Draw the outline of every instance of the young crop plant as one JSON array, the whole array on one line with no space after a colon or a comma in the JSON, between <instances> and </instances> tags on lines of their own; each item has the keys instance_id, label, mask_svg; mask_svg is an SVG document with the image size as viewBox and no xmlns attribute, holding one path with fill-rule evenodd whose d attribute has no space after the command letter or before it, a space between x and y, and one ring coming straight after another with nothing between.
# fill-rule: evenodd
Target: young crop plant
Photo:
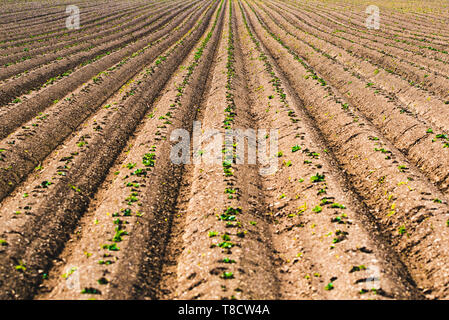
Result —
<instances>
[{"instance_id":1,"label":"young crop plant","mask_svg":"<svg viewBox=\"0 0 449 320\"><path fill-rule=\"evenodd\" d=\"M405 225L403 225L398 228L398 233L399 235L403 235L407 233Z\"/></svg>"},{"instance_id":2,"label":"young crop plant","mask_svg":"<svg viewBox=\"0 0 449 320\"><path fill-rule=\"evenodd\" d=\"M292 164L291 160L287 160L289 161L284 161L283 164L285 167L290 167Z\"/></svg>"},{"instance_id":3,"label":"young crop plant","mask_svg":"<svg viewBox=\"0 0 449 320\"><path fill-rule=\"evenodd\" d=\"M117 226L115 230L116 232L112 240L114 242L120 242L124 239L122 237L125 235L129 235L127 234L129 233L124 230L122 230L120 226Z\"/></svg>"},{"instance_id":4,"label":"young crop plant","mask_svg":"<svg viewBox=\"0 0 449 320\"><path fill-rule=\"evenodd\" d=\"M147 167L154 167L155 163L156 156L155 153L147 153L143 156L142 163Z\"/></svg>"},{"instance_id":5,"label":"young crop plant","mask_svg":"<svg viewBox=\"0 0 449 320\"><path fill-rule=\"evenodd\" d=\"M233 259L226 257L222 259L221 262L230 264L235 263L237 262Z\"/></svg>"},{"instance_id":6,"label":"young crop plant","mask_svg":"<svg viewBox=\"0 0 449 320\"><path fill-rule=\"evenodd\" d=\"M316 175L314 175L310 178L311 182L315 183L320 182L326 181L325 180L325 175L323 174L316 173Z\"/></svg>"},{"instance_id":7,"label":"young crop plant","mask_svg":"<svg viewBox=\"0 0 449 320\"><path fill-rule=\"evenodd\" d=\"M234 247L235 244L231 242L227 241L224 241L220 243L217 245L221 248L226 249L232 249L230 248Z\"/></svg>"},{"instance_id":8,"label":"young crop plant","mask_svg":"<svg viewBox=\"0 0 449 320\"><path fill-rule=\"evenodd\" d=\"M208 235L210 237L214 237L218 236L219 233L215 231L210 231Z\"/></svg>"},{"instance_id":9,"label":"young crop plant","mask_svg":"<svg viewBox=\"0 0 449 320\"><path fill-rule=\"evenodd\" d=\"M347 222L345 220L347 219L347 215L345 214L343 214L341 215L331 219L332 224L333 223L344 224Z\"/></svg>"},{"instance_id":10,"label":"young crop plant","mask_svg":"<svg viewBox=\"0 0 449 320\"><path fill-rule=\"evenodd\" d=\"M27 269L23 261L21 260L19 260L19 264L15 266L15 270L19 271L20 272L25 272Z\"/></svg>"},{"instance_id":11,"label":"young crop plant","mask_svg":"<svg viewBox=\"0 0 449 320\"><path fill-rule=\"evenodd\" d=\"M301 148L299 145L296 145L292 147L292 152L296 152L302 149Z\"/></svg>"},{"instance_id":12,"label":"young crop plant","mask_svg":"<svg viewBox=\"0 0 449 320\"><path fill-rule=\"evenodd\" d=\"M329 282L325 287L324 289L328 291L333 290L334 288L334 284L331 282Z\"/></svg>"},{"instance_id":13,"label":"young crop plant","mask_svg":"<svg viewBox=\"0 0 449 320\"><path fill-rule=\"evenodd\" d=\"M81 292L81 294L93 294L100 295L101 293L101 291L92 287L88 287L84 288Z\"/></svg>"},{"instance_id":14,"label":"young crop plant","mask_svg":"<svg viewBox=\"0 0 449 320\"><path fill-rule=\"evenodd\" d=\"M112 243L114 244L106 244L101 247L104 249L108 249L110 251L119 251L120 249L121 248L117 247L116 243Z\"/></svg>"},{"instance_id":15,"label":"young crop plant","mask_svg":"<svg viewBox=\"0 0 449 320\"><path fill-rule=\"evenodd\" d=\"M125 166L129 169L132 169L138 164L134 163L129 163Z\"/></svg>"},{"instance_id":16,"label":"young crop plant","mask_svg":"<svg viewBox=\"0 0 449 320\"><path fill-rule=\"evenodd\" d=\"M234 277L234 276L233 272L222 272L224 273L220 276L224 279L233 279Z\"/></svg>"},{"instance_id":17,"label":"young crop plant","mask_svg":"<svg viewBox=\"0 0 449 320\"><path fill-rule=\"evenodd\" d=\"M334 203L331 204L331 208L337 208L344 209L346 208L345 205L334 202Z\"/></svg>"},{"instance_id":18,"label":"young crop plant","mask_svg":"<svg viewBox=\"0 0 449 320\"><path fill-rule=\"evenodd\" d=\"M365 270L367 269L365 265L360 265L358 266L353 266L351 270L348 272L351 273Z\"/></svg>"}]
</instances>

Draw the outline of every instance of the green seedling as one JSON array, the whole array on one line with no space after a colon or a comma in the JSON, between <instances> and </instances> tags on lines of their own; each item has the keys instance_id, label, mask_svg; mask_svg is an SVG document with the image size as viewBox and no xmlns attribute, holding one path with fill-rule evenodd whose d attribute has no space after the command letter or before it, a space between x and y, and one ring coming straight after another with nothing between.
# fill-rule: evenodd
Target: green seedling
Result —
<instances>
[{"instance_id":1,"label":"green seedling","mask_svg":"<svg viewBox=\"0 0 449 320\"><path fill-rule=\"evenodd\" d=\"M230 241L231 239L229 235L227 234L223 234L222 237L223 240L226 241Z\"/></svg>"},{"instance_id":2,"label":"green seedling","mask_svg":"<svg viewBox=\"0 0 449 320\"><path fill-rule=\"evenodd\" d=\"M324 289L328 291L329 291L334 289L334 286L332 282L331 282L327 284Z\"/></svg>"},{"instance_id":3,"label":"green seedling","mask_svg":"<svg viewBox=\"0 0 449 320\"><path fill-rule=\"evenodd\" d=\"M226 257L227 258L225 258L221 261L224 263L236 263L236 261L232 259Z\"/></svg>"},{"instance_id":4,"label":"green seedling","mask_svg":"<svg viewBox=\"0 0 449 320\"><path fill-rule=\"evenodd\" d=\"M143 164L148 167L154 167L156 155L153 153L148 153L143 156Z\"/></svg>"},{"instance_id":5,"label":"green seedling","mask_svg":"<svg viewBox=\"0 0 449 320\"><path fill-rule=\"evenodd\" d=\"M132 169L138 164L134 163L129 163L125 166L129 169Z\"/></svg>"},{"instance_id":6,"label":"green seedling","mask_svg":"<svg viewBox=\"0 0 449 320\"><path fill-rule=\"evenodd\" d=\"M234 278L233 272L225 272L220 276L224 279L230 279Z\"/></svg>"},{"instance_id":7,"label":"green seedling","mask_svg":"<svg viewBox=\"0 0 449 320\"><path fill-rule=\"evenodd\" d=\"M110 251L119 251L120 249L121 248L117 247L116 243L112 243L114 244L107 245L107 244L102 246L103 249L108 249Z\"/></svg>"},{"instance_id":8,"label":"green seedling","mask_svg":"<svg viewBox=\"0 0 449 320\"><path fill-rule=\"evenodd\" d=\"M324 174L322 175L318 173L315 174L317 175L315 175L310 178L311 180L311 182L321 182L325 180L325 176Z\"/></svg>"},{"instance_id":9,"label":"green seedling","mask_svg":"<svg viewBox=\"0 0 449 320\"><path fill-rule=\"evenodd\" d=\"M293 164L292 163L291 160L287 160L289 161L284 161L283 164L284 166L289 167Z\"/></svg>"},{"instance_id":10,"label":"green seedling","mask_svg":"<svg viewBox=\"0 0 449 320\"><path fill-rule=\"evenodd\" d=\"M218 246L224 249L230 249L235 245L232 242L224 241L220 243L219 242Z\"/></svg>"},{"instance_id":11,"label":"green seedling","mask_svg":"<svg viewBox=\"0 0 449 320\"><path fill-rule=\"evenodd\" d=\"M331 208L337 208L344 209L346 208L345 205L344 205L337 203L332 203Z\"/></svg>"},{"instance_id":12,"label":"green seedling","mask_svg":"<svg viewBox=\"0 0 449 320\"><path fill-rule=\"evenodd\" d=\"M21 260L19 260L19 264L15 266L15 268L17 271L24 272L26 271L26 267L23 261Z\"/></svg>"},{"instance_id":13,"label":"green seedling","mask_svg":"<svg viewBox=\"0 0 449 320\"><path fill-rule=\"evenodd\" d=\"M99 290L92 287L88 287L84 288L81 292L81 294L101 294L101 292Z\"/></svg>"},{"instance_id":14,"label":"green seedling","mask_svg":"<svg viewBox=\"0 0 449 320\"><path fill-rule=\"evenodd\" d=\"M367 269L365 265L361 265L357 266L353 266L351 270L348 272L351 273L360 271L365 270Z\"/></svg>"}]
</instances>

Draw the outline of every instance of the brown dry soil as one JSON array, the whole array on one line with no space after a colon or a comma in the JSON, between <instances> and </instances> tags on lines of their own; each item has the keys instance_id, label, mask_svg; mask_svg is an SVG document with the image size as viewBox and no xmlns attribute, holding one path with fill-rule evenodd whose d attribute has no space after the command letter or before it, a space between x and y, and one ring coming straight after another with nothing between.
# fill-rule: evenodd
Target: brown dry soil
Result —
<instances>
[{"instance_id":1,"label":"brown dry soil","mask_svg":"<svg viewBox=\"0 0 449 320\"><path fill-rule=\"evenodd\" d=\"M0 37L0 299L449 299L449 117L449 57L445 49L449 35L444 22L449 13L436 1L420 6L393 5L384 0L373 1L382 11L381 30L366 29L364 4L336 1L246 0L188 0L147 1L135 0L124 3L81 1L77 5L85 12L80 30L64 30L66 1L37 5L26 2L5 5L0 21L5 27ZM250 162L249 140L234 140L229 150L244 150L244 157L225 158L225 131L255 129L259 149L255 162ZM181 165L172 161L180 128L192 139L189 161ZM270 173L262 156L276 165ZM48 24L47 32L42 32L41 24ZM214 129L213 135L197 136ZM260 149L264 142L270 150ZM200 131L193 129L200 122Z\"/></svg>"}]
</instances>

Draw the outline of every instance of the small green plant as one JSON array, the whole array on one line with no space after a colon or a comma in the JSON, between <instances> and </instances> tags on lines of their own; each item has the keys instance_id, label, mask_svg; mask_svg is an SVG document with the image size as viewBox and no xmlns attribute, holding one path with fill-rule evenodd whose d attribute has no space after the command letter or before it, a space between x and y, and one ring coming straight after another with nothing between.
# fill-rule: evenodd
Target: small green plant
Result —
<instances>
[{"instance_id":1,"label":"small green plant","mask_svg":"<svg viewBox=\"0 0 449 320\"><path fill-rule=\"evenodd\" d=\"M24 272L26 271L26 267L23 261L21 260L19 260L19 264L15 266L15 268L17 271Z\"/></svg>"},{"instance_id":2,"label":"small green plant","mask_svg":"<svg viewBox=\"0 0 449 320\"><path fill-rule=\"evenodd\" d=\"M48 186L52 185L52 182L46 181L46 180L41 183L42 188L48 188Z\"/></svg>"},{"instance_id":3,"label":"small green plant","mask_svg":"<svg viewBox=\"0 0 449 320\"><path fill-rule=\"evenodd\" d=\"M233 272L222 272L224 273L220 276L224 279L230 279L234 278Z\"/></svg>"},{"instance_id":4,"label":"small green plant","mask_svg":"<svg viewBox=\"0 0 449 320\"><path fill-rule=\"evenodd\" d=\"M120 226L117 226L115 229L116 232L112 240L114 242L121 242L122 240L122 236L127 235L128 235L128 232L125 231L120 229Z\"/></svg>"},{"instance_id":5,"label":"small green plant","mask_svg":"<svg viewBox=\"0 0 449 320\"><path fill-rule=\"evenodd\" d=\"M136 165L136 163L129 163L125 166L129 169L133 169Z\"/></svg>"},{"instance_id":6,"label":"small green plant","mask_svg":"<svg viewBox=\"0 0 449 320\"><path fill-rule=\"evenodd\" d=\"M103 248L104 249L108 249L110 251L119 251L120 249L121 248L117 247L116 243L112 243L114 244L111 244L107 245L109 244L103 245L102 249Z\"/></svg>"},{"instance_id":7,"label":"small green plant","mask_svg":"<svg viewBox=\"0 0 449 320\"><path fill-rule=\"evenodd\" d=\"M236 261L227 257L225 258L223 258L222 262L225 263L236 263Z\"/></svg>"},{"instance_id":8,"label":"small green plant","mask_svg":"<svg viewBox=\"0 0 449 320\"><path fill-rule=\"evenodd\" d=\"M71 267L67 272L61 275L62 278L66 279L71 275L77 270L77 267Z\"/></svg>"},{"instance_id":9,"label":"small green plant","mask_svg":"<svg viewBox=\"0 0 449 320\"><path fill-rule=\"evenodd\" d=\"M101 294L101 292L99 290L92 287L88 287L84 288L81 292L81 294Z\"/></svg>"},{"instance_id":10,"label":"small green plant","mask_svg":"<svg viewBox=\"0 0 449 320\"><path fill-rule=\"evenodd\" d=\"M332 282L329 282L325 287L324 289L328 291L333 290L334 288L334 286Z\"/></svg>"},{"instance_id":11,"label":"small green plant","mask_svg":"<svg viewBox=\"0 0 449 320\"><path fill-rule=\"evenodd\" d=\"M154 167L155 161L156 156L155 153L148 153L143 156L143 164L148 167Z\"/></svg>"},{"instance_id":12,"label":"small green plant","mask_svg":"<svg viewBox=\"0 0 449 320\"><path fill-rule=\"evenodd\" d=\"M332 202L331 208L337 208L344 209L346 208L345 205L334 202L333 204Z\"/></svg>"},{"instance_id":13,"label":"small green plant","mask_svg":"<svg viewBox=\"0 0 449 320\"><path fill-rule=\"evenodd\" d=\"M287 160L289 161L284 161L283 164L285 167L290 167L292 164L291 160Z\"/></svg>"},{"instance_id":14,"label":"small green plant","mask_svg":"<svg viewBox=\"0 0 449 320\"><path fill-rule=\"evenodd\" d=\"M317 175L315 175L310 178L311 180L311 182L321 182L325 180L325 176L324 174L322 175L318 173L315 174Z\"/></svg>"},{"instance_id":15,"label":"small green plant","mask_svg":"<svg viewBox=\"0 0 449 320\"><path fill-rule=\"evenodd\" d=\"M231 249L234 245L234 243L226 241L224 241L220 243L217 245L221 248L226 249Z\"/></svg>"},{"instance_id":16,"label":"small green plant","mask_svg":"<svg viewBox=\"0 0 449 320\"><path fill-rule=\"evenodd\" d=\"M360 271L365 270L367 269L365 265L361 265L357 266L353 266L351 270L348 272L351 273Z\"/></svg>"}]
</instances>

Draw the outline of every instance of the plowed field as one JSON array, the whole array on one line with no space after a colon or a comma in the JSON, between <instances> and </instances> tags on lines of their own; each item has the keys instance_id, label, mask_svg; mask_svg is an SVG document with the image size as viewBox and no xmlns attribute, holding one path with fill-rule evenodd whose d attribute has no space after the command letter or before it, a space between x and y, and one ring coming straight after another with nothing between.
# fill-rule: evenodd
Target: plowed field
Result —
<instances>
[{"instance_id":1,"label":"plowed field","mask_svg":"<svg viewBox=\"0 0 449 320\"><path fill-rule=\"evenodd\" d=\"M449 64L447 19L449 12L443 1L372 1L380 7L381 24L378 30L365 27L367 1L221 0L80 1L75 3L3 1L0 16L0 273L0 299L449 299ZM201 132L215 128L215 136L224 136L227 130L265 130L267 141L272 141L269 132L277 132L276 171L264 174L263 165L238 159L206 161L211 149L192 146L193 160L181 164L173 162L174 134L181 129L194 136L197 123ZM66 5L77 5L80 10L80 29L66 29ZM234 152L242 143L234 142Z\"/></svg>"}]
</instances>

